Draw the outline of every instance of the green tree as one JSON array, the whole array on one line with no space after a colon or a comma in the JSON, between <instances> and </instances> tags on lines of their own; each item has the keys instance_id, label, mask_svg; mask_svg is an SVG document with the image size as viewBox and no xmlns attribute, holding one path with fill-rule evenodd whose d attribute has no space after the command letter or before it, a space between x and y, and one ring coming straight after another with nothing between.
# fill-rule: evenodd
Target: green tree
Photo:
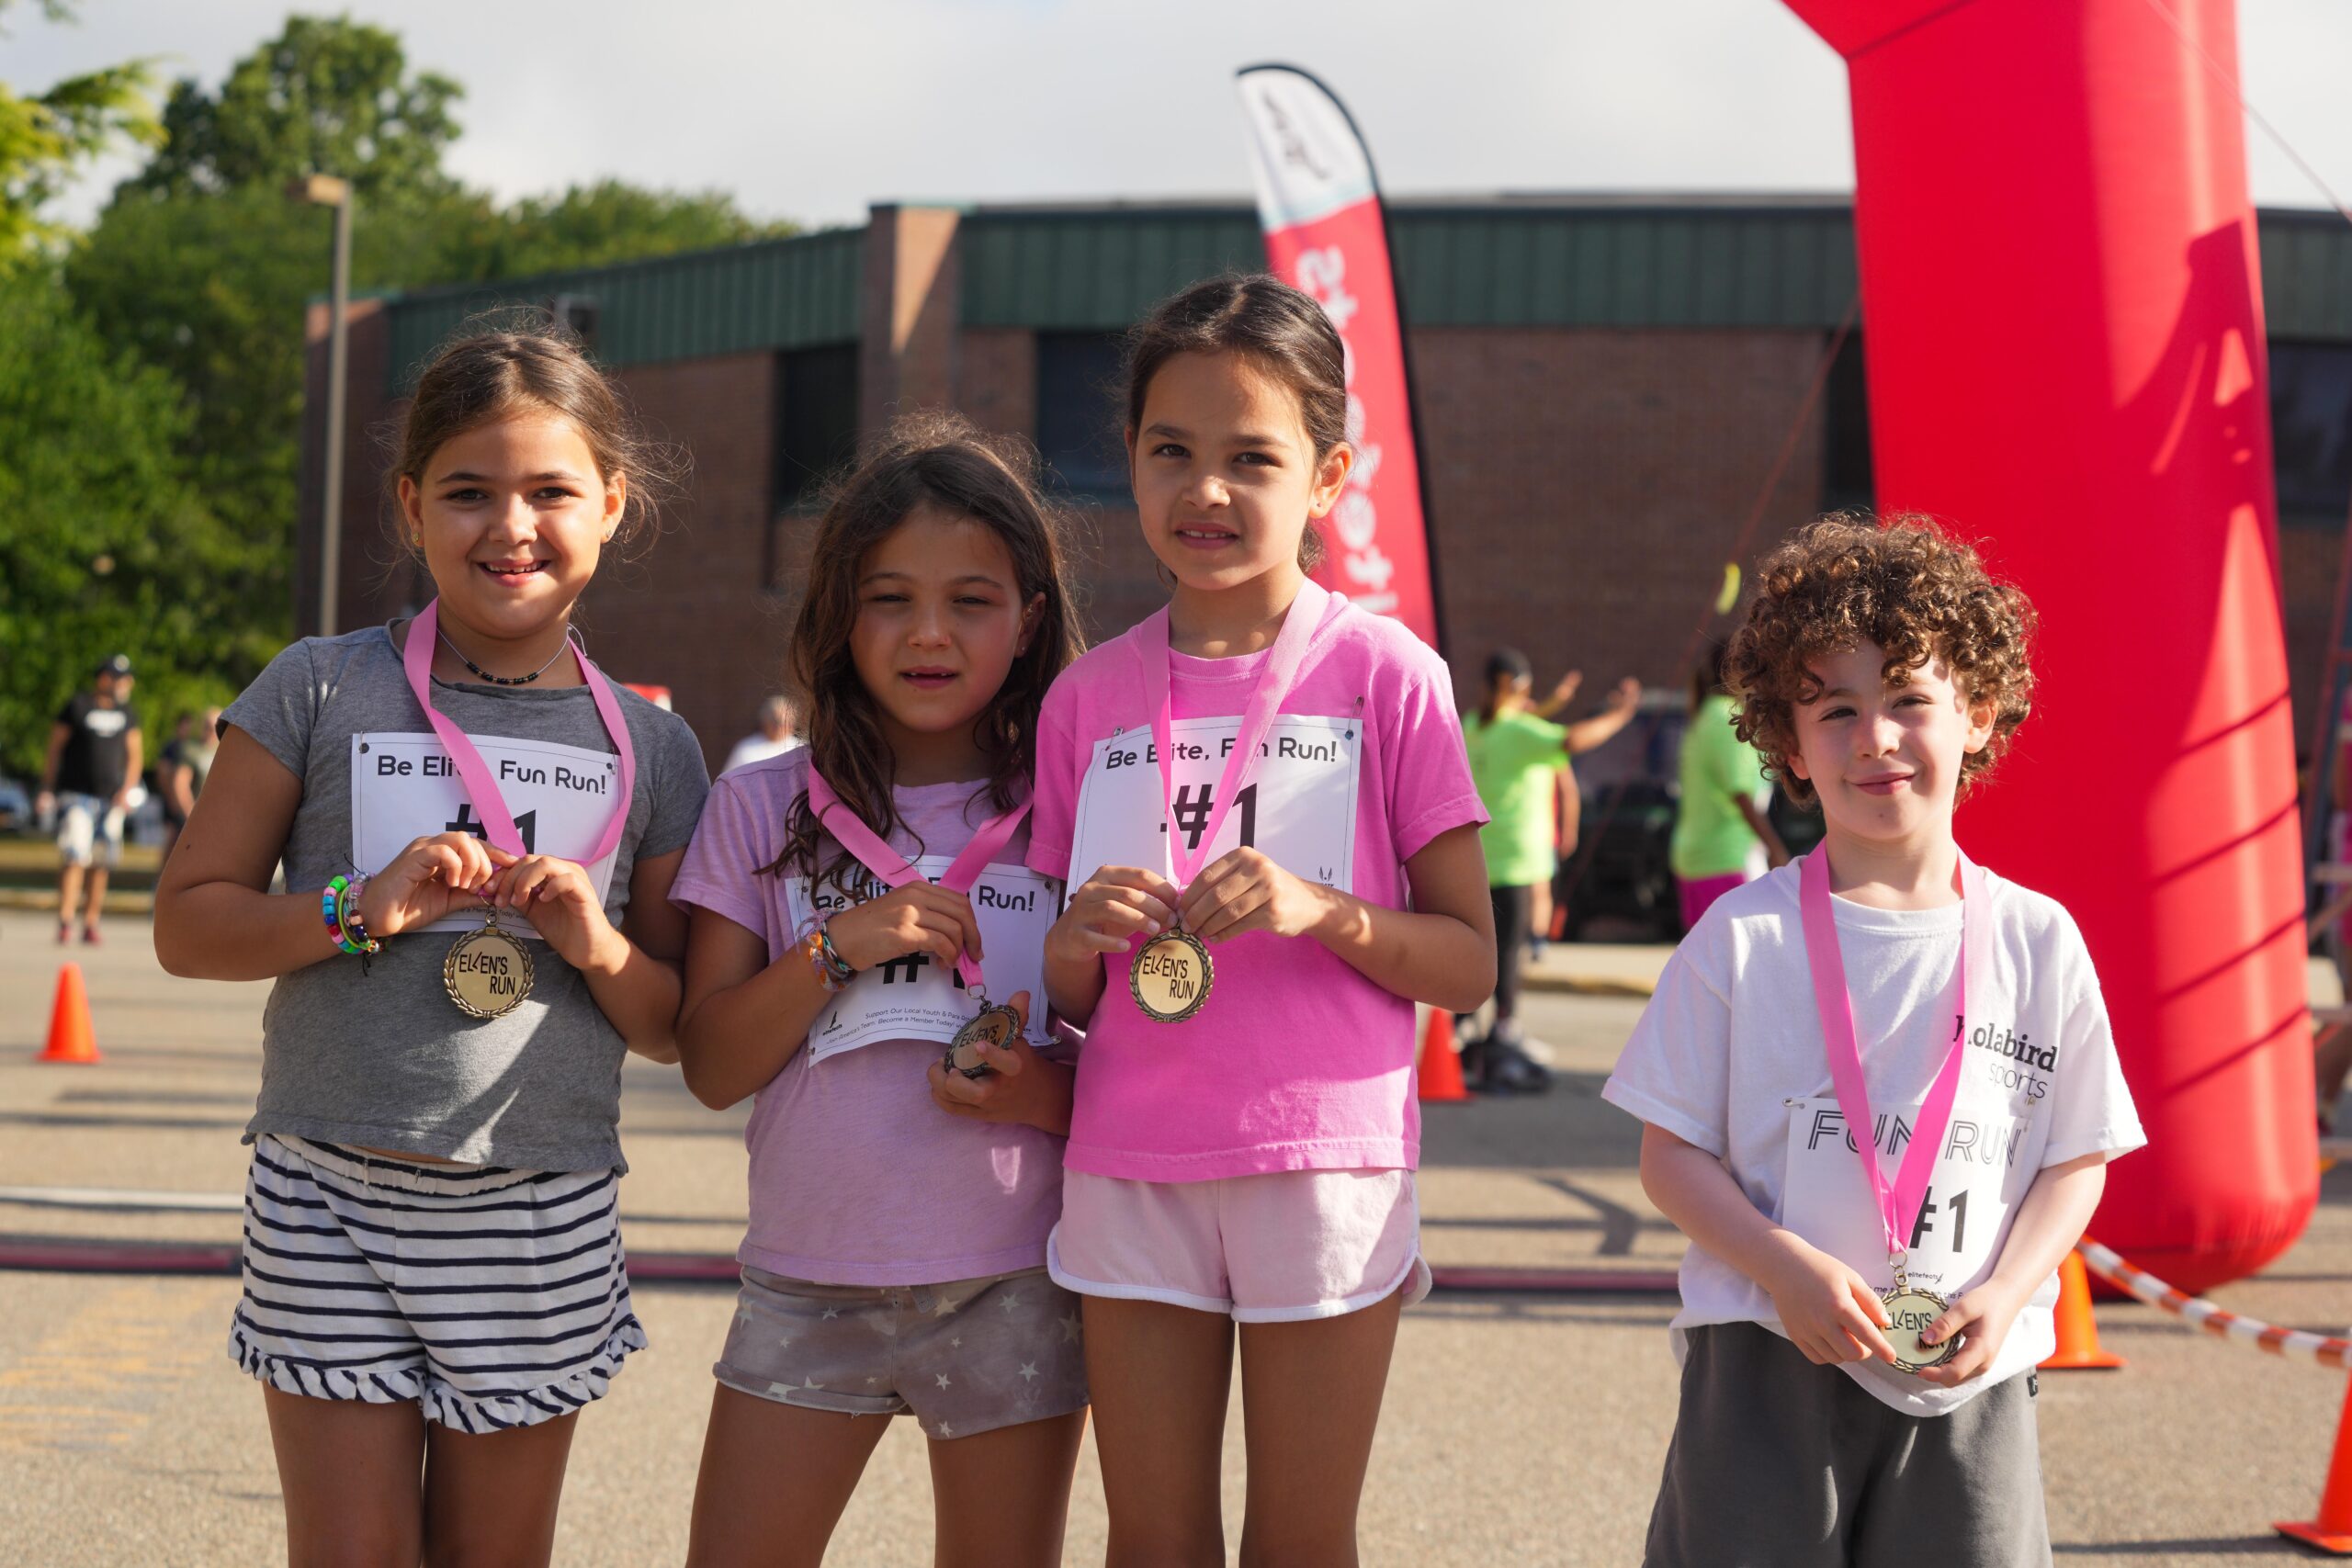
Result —
<instances>
[{"instance_id":1,"label":"green tree","mask_svg":"<svg viewBox=\"0 0 2352 1568\"><path fill-rule=\"evenodd\" d=\"M706 247L791 231L791 225L754 223L721 194L649 192L610 181L501 209L485 194L462 188L441 166L462 88L441 75L411 72L397 34L348 20L293 17L279 35L237 63L217 95L181 82L164 117L171 139L144 169L122 186L65 268L74 297L108 343L170 374L184 397L178 440L211 510L231 527L235 544L212 563L249 619L282 640L290 632L306 307L327 285L331 214L288 199L282 187L293 176L317 171L350 178L356 193L353 275L357 290L486 280Z\"/></svg>"},{"instance_id":2,"label":"green tree","mask_svg":"<svg viewBox=\"0 0 2352 1568\"><path fill-rule=\"evenodd\" d=\"M348 177L363 202L446 191L454 184L441 168L441 155L460 130L450 110L464 91L454 80L430 72L411 75L398 34L345 18L294 16L276 39L237 62L216 95L186 78L175 85L163 116L164 148L130 185L156 194L220 193L255 185L277 185L311 172Z\"/></svg>"},{"instance_id":3,"label":"green tree","mask_svg":"<svg viewBox=\"0 0 2352 1568\"><path fill-rule=\"evenodd\" d=\"M63 231L41 219L41 210L86 161L123 140L153 142L161 137L149 96L153 76L144 62L135 62L60 81L37 96L26 96L0 80L0 272L20 265L63 238ZM65 20L71 14L65 0L43 0L42 10L52 20ZM0 0L0 18L4 18L15 0Z\"/></svg>"},{"instance_id":4,"label":"green tree","mask_svg":"<svg viewBox=\"0 0 2352 1568\"><path fill-rule=\"evenodd\" d=\"M787 222L759 222L746 216L724 192L656 192L611 179L566 190L560 197L529 197L471 222L450 209L443 246L433 258L439 281L513 278L797 233L799 226Z\"/></svg>"},{"instance_id":5,"label":"green tree","mask_svg":"<svg viewBox=\"0 0 2352 1568\"><path fill-rule=\"evenodd\" d=\"M251 187L217 196L159 199L138 195L119 198L66 266L73 292L107 342L168 373L183 400L176 438L218 514L232 521L248 547L236 571L246 602L281 636L291 634L290 562L298 477L305 301L326 279L329 214L296 204L273 188Z\"/></svg>"},{"instance_id":6,"label":"green tree","mask_svg":"<svg viewBox=\"0 0 2352 1568\"><path fill-rule=\"evenodd\" d=\"M74 310L53 267L31 266L0 279L0 765L21 775L37 772L54 711L105 654L128 651L138 666L142 706L157 732L173 714L234 694L278 646L234 602L231 570L241 546L210 512L175 450L187 415L168 377L110 346Z\"/></svg>"},{"instance_id":7,"label":"green tree","mask_svg":"<svg viewBox=\"0 0 2352 1568\"><path fill-rule=\"evenodd\" d=\"M458 130L450 110L463 90L445 76L410 71L397 34L347 19L295 16L276 37L236 63L216 95L185 79L175 87L163 119L167 141L141 173L124 183L67 267L72 292L108 342L168 372L185 395L184 449L216 513L232 523L243 547L222 563L248 612L281 639L290 633L305 306L327 283L332 214L287 198L286 182L308 172L334 173L352 181L359 203L353 270L357 288L380 287L442 248L440 234L486 206L461 190L441 167L442 152Z\"/></svg>"}]
</instances>

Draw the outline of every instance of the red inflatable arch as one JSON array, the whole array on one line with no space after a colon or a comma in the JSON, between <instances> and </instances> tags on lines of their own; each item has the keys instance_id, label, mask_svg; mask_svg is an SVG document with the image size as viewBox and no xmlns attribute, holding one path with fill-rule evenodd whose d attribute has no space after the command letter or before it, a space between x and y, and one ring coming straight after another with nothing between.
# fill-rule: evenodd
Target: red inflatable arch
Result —
<instances>
[{"instance_id":1,"label":"red inflatable arch","mask_svg":"<svg viewBox=\"0 0 2352 1568\"><path fill-rule=\"evenodd\" d=\"M1876 475L1881 505L1947 518L2030 593L2044 615L2038 709L1998 781L1962 811L1962 837L1985 863L2059 898L2077 916L2100 970L2120 1050L2152 1144L2115 1167L2093 1234L2192 1292L2256 1269L2297 1237L2316 1201L2316 1157L2292 732L2279 607L2265 344L2241 115L2232 94L2147 0L1787 0L1849 62L1857 167L1857 229ZM2169 0L2168 7L2222 73L2236 76L2233 0Z\"/></svg>"}]
</instances>

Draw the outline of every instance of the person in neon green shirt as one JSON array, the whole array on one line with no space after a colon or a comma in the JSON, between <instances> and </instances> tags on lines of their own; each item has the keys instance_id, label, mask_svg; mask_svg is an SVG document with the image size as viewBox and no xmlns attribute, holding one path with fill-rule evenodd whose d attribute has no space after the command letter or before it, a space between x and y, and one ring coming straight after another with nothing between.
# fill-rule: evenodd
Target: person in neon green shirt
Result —
<instances>
[{"instance_id":1,"label":"person in neon green shirt","mask_svg":"<svg viewBox=\"0 0 2352 1568\"><path fill-rule=\"evenodd\" d=\"M1629 722L1640 699L1639 682L1627 678L1613 690L1600 714L1570 725L1556 724L1550 718L1572 701L1581 682L1580 671L1567 672L1541 705L1532 700L1532 669L1523 653L1502 648L1487 663L1487 698L1477 713L1464 716L1464 730L1474 782L1491 820L1480 830L1495 916L1498 962L1495 1023L1483 1038L1470 1041L1463 1051L1465 1080L1477 1088L1506 1092L1538 1092L1549 1087L1549 1073L1527 1055L1517 1014L1522 952L1529 937L1534 889L1549 882L1557 867L1555 795L1571 755L1597 748Z\"/></svg>"},{"instance_id":2,"label":"person in neon green shirt","mask_svg":"<svg viewBox=\"0 0 2352 1568\"><path fill-rule=\"evenodd\" d=\"M1679 807L1670 843L1670 863L1678 884L1683 927L1689 931L1717 897L1790 858L1764 811L1770 786L1759 753L1738 738L1733 725L1734 705L1723 678L1726 645L1712 640L1692 677L1690 716L1683 736L1679 763Z\"/></svg>"}]
</instances>

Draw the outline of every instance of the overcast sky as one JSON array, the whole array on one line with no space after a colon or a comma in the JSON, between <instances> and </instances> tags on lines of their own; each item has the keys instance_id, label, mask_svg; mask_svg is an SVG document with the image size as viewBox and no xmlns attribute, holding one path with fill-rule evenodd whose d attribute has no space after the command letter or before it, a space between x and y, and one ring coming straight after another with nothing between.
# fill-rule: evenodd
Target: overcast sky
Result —
<instances>
[{"instance_id":1,"label":"overcast sky","mask_svg":"<svg viewBox=\"0 0 2352 1568\"><path fill-rule=\"evenodd\" d=\"M1364 130L1393 195L1576 189L1847 191L1853 176L1842 64L1776 0L1363 0L1346 6L1268 0L353 0L353 15L400 29L412 64L453 75L468 89L451 165L461 178L506 198L612 175L651 186L728 189L754 215L855 223L873 200L978 201L1248 194L1233 68L1268 58L1307 65L1339 90ZM0 43L0 79L21 90L137 54L210 85L283 23L284 0L79 0L79 21L57 26L19 4ZM2352 54L2352 5L2344 0L2239 0L2246 95L2338 191L2352 189L2352 118L2342 112ZM2256 133L2249 136L2254 194L2263 205L2323 206L2313 186ZM119 159L73 194L62 215L85 221L129 164Z\"/></svg>"}]
</instances>

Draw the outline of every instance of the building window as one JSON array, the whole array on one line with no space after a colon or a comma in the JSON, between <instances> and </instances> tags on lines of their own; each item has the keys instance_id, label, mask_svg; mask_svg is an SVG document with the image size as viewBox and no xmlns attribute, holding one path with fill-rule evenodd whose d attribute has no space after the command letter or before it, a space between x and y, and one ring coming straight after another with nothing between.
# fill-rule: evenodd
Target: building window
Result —
<instances>
[{"instance_id":1,"label":"building window","mask_svg":"<svg viewBox=\"0 0 2352 1568\"><path fill-rule=\"evenodd\" d=\"M1036 335L1036 442L1043 460L1063 485L1080 499L1110 501L1126 497L1129 488L1118 398L1124 334L1110 333L1041 333Z\"/></svg>"},{"instance_id":2,"label":"building window","mask_svg":"<svg viewBox=\"0 0 2352 1568\"><path fill-rule=\"evenodd\" d=\"M777 389L773 483L774 513L800 510L813 502L824 482L855 457L857 437L859 348L854 343L780 353L776 357Z\"/></svg>"},{"instance_id":3,"label":"building window","mask_svg":"<svg viewBox=\"0 0 2352 1568\"><path fill-rule=\"evenodd\" d=\"M2270 404L2278 513L2282 525L2342 529L2352 503L2352 346L2301 343L2274 343L2269 345Z\"/></svg>"},{"instance_id":4,"label":"building window","mask_svg":"<svg viewBox=\"0 0 2352 1568\"><path fill-rule=\"evenodd\" d=\"M1822 502L1824 511L1875 510L1875 491L1862 336L1858 331L1848 335L1831 367L1823 397L1824 468Z\"/></svg>"}]
</instances>

